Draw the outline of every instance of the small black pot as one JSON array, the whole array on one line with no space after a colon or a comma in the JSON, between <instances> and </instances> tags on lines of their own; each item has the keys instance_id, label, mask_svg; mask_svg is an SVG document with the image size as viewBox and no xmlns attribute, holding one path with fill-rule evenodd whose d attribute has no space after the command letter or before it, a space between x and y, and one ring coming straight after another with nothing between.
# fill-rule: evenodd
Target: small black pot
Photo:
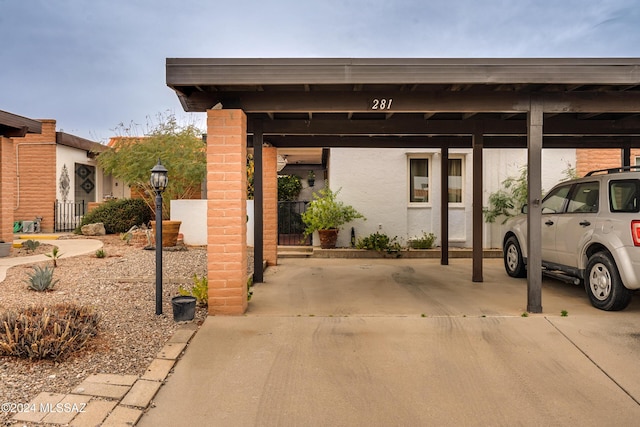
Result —
<instances>
[{"instance_id":1,"label":"small black pot","mask_svg":"<svg viewBox=\"0 0 640 427\"><path fill-rule=\"evenodd\" d=\"M177 296L172 298L171 302L172 302L173 313L174 321L178 322L183 321L189 321L193 320L195 316L196 298L191 296Z\"/></svg>"}]
</instances>

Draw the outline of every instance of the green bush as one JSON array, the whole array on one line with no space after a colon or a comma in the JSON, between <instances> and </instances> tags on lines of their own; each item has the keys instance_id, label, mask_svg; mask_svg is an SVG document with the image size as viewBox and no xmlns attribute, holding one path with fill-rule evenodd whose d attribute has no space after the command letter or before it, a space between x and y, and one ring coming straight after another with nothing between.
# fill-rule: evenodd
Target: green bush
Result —
<instances>
[{"instance_id":1,"label":"green bush","mask_svg":"<svg viewBox=\"0 0 640 427\"><path fill-rule=\"evenodd\" d=\"M277 183L278 189L278 201L296 201L302 189L302 185L301 181L299 177L295 175L282 175L278 177Z\"/></svg>"},{"instance_id":2,"label":"green bush","mask_svg":"<svg viewBox=\"0 0 640 427\"><path fill-rule=\"evenodd\" d=\"M105 202L84 216L79 227L76 231L79 233L82 226L95 223L103 223L108 234L121 233L126 232L135 225L139 226L148 223L152 217L152 213L143 199L118 199Z\"/></svg>"},{"instance_id":3,"label":"green bush","mask_svg":"<svg viewBox=\"0 0 640 427\"><path fill-rule=\"evenodd\" d=\"M397 236L391 238L383 233L376 232L366 237L359 239L355 246L359 249L364 249L380 251L385 251L389 252L393 251L397 251L401 249L401 245L397 241Z\"/></svg>"},{"instance_id":4,"label":"green bush","mask_svg":"<svg viewBox=\"0 0 640 427\"><path fill-rule=\"evenodd\" d=\"M429 249L433 247L436 238L435 234L423 232L423 236L418 238L411 239L409 242L409 247L415 249Z\"/></svg>"},{"instance_id":5,"label":"green bush","mask_svg":"<svg viewBox=\"0 0 640 427\"><path fill-rule=\"evenodd\" d=\"M180 285L178 291L179 295L184 296L192 296L196 298L196 301L199 306L208 306L208 279L206 275L200 277L196 274L194 274L193 279L194 284L191 289L187 289Z\"/></svg>"},{"instance_id":6,"label":"green bush","mask_svg":"<svg viewBox=\"0 0 640 427\"><path fill-rule=\"evenodd\" d=\"M100 317L92 308L67 303L56 305L52 307L34 306L17 311L8 311L0 315L0 356L11 356L32 359L50 359L56 361L63 360L73 353L83 348L89 339L96 335Z\"/></svg>"}]
</instances>

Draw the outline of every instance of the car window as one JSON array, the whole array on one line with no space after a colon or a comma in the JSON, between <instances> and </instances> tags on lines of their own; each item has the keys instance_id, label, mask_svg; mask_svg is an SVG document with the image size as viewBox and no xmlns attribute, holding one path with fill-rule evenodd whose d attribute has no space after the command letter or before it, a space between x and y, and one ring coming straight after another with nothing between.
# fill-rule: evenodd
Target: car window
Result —
<instances>
[{"instance_id":1,"label":"car window","mask_svg":"<svg viewBox=\"0 0 640 427\"><path fill-rule=\"evenodd\" d=\"M563 212L566 198L568 194L571 187L570 185L565 185L554 189L545 197L542 203L542 214L546 214L559 213Z\"/></svg>"},{"instance_id":2,"label":"car window","mask_svg":"<svg viewBox=\"0 0 640 427\"><path fill-rule=\"evenodd\" d=\"M610 189L609 194L610 194L609 203L611 212L640 212L640 207L638 200L640 192L640 181L636 180L612 180L609 184Z\"/></svg>"},{"instance_id":3,"label":"car window","mask_svg":"<svg viewBox=\"0 0 640 427\"><path fill-rule=\"evenodd\" d=\"M587 182L576 184L575 188L570 197L567 209L567 213L593 213L598 212L599 190L599 184L596 180L595 182Z\"/></svg>"}]
</instances>

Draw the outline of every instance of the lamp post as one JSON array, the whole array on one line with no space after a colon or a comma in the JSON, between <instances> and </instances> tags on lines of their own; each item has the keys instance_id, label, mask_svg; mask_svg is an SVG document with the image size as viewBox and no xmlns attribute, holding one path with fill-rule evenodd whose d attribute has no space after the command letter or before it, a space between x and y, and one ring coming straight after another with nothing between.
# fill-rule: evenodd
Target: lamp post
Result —
<instances>
[{"instance_id":1,"label":"lamp post","mask_svg":"<svg viewBox=\"0 0 640 427\"><path fill-rule=\"evenodd\" d=\"M156 235L155 239L156 261L156 315L162 314L162 192L166 189L168 182L168 171L161 163L160 158L157 164L151 170L150 183L156 194Z\"/></svg>"}]
</instances>

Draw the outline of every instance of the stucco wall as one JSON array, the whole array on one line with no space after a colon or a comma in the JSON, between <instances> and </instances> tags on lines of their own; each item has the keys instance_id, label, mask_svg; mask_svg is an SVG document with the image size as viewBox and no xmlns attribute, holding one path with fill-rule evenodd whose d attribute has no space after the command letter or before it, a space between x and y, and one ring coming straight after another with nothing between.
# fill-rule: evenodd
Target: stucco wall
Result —
<instances>
[{"instance_id":1,"label":"stucco wall","mask_svg":"<svg viewBox=\"0 0 640 427\"><path fill-rule=\"evenodd\" d=\"M366 221L359 220L345 226L339 234L338 246L349 246L351 226L355 228L357 239L378 231L384 232L391 237L396 236L403 244L412 237L431 232L438 237L436 244L440 245L440 172L441 162L439 150L333 148L330 155L329 182L331 188L335 190L342 188L338 198L353 206L367 217ZM449 206L449 245L454 246L472 247L472 151L463 149L449 151L449 158L463 157L463 204ZM523 150L487 150L483 151L483 179L484 183L483 200L486 207L489 195L501 187L501 182L509 176L518 176L522 165L526 165L527 151ZM430 156L430 202L426 205L414 205L409 203L408 174L408 156L415 154ZM547 190L564 178L564 171L570 166L575 166L575 150L543 150L543 189ZM501 224L484 224L484 247L500 247Z\"/></svg>"}]
</instances>

